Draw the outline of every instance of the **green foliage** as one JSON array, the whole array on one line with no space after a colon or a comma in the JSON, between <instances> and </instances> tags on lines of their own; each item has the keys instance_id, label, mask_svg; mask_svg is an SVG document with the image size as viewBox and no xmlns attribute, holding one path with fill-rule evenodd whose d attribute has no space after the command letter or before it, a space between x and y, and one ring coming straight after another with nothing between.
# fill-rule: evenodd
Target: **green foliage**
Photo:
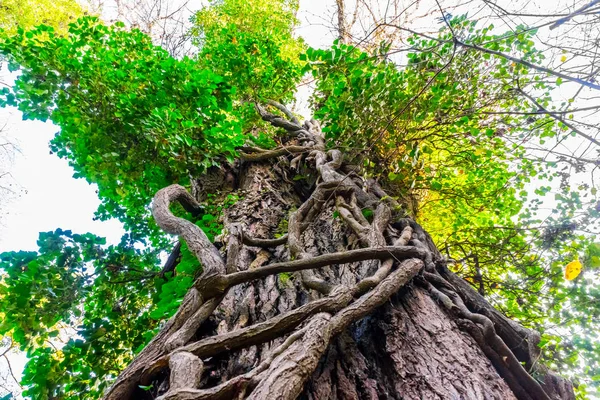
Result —
<instances>
[{"instance_id":1,"label":"green foliage","mask_svg":"<svg viewBox=\"0 0 600 400\"><path fill-rule=\"evenodd\" d=\"M234 205L239 200L239 196L233 192L225 196L214 194L208 194L203 214L196 223L206 234L210 241L214 241L215 237L221 234L223 227L221 222L222 215L224 210Z\"/></svg>"},{"instance_id":2,"label":"green foliage","mask_svg":"<svg viewBox=\"0 0 600 400\"><path fill-rule=\"evenodd\" d=\"M244 142L240 124L232 113L231 97L235 91L224 79L190 59L174 60L166 51L153 45L148 37L138 31L127 31L121 26L106 27L93 18L86 17L71 25L67 37L54 36L52 29L44 26L9 37L0 42L0 51L9 57L12 69L20 68L21 73L12 91L3 88L5 104L19 107L25 118L43 120L50 119L62 129L52 142L52 148L59 156L69 159L76 172L75 177L82 177L98 185L99 195L103 202L98 212L100 218L119 217L136 234L148 235L146 206L157 190L173 182L187 183L190 174L196 176L222 158L233 159L235 148Z\"/></svg>"},{"instance_id":3,"label":"green foliage","mask_svg":"<svg viewBox=\"0 0 600 400\"><path fill-rule=\"evenodd\" d=\"M129 231L120 246L102 247L102 240L92 235L73 235L65 230L46 235L38 253L3 253L0 301L7 311L0 334L10 336L29 356L22 384L27 388L23 395L34 398L98 398L108 383L154 335L159 322L171 317L202 267L184 244L176 271L162 276L157 255L168 244L150 218L148 205L156 190L173 183L188 184L190 176L201 176L209 167L233 160L237 147L247 142L273 146L273 129L265 129L249 101L265 98L289 100L302 71L297 55L303 44L291 36L295 3L269 2L278 18L264 18L261 2L224 1L198 15L196 33L203 36L199 58L175 60L138 30L128 31L120 24L109 27L90 17L80 19L59 35L51 26L0 31L0 54L9 61L9 68L20 72L13 88L2 88L0 105L17 107L26 119L50 120L61 128L51 144L51 150L70 161L76 176L97 184L101 203L97 216L102 219L119 218ZM221 233L221 211L238 200L235 195L208 194L203 213L196 222L211 239ZM153 247L140 250L139 242L149 240ZM190 218L182 209L175 208L174 213ZM250 28L270 26L268 33ZM238 15L240 7L253 13Z\"/></svg>"},{"instance_id":4,"label":"green foliage","mask_svg":"<svg viewBox=\"0 0 600 400\"><path fill-rule=\"evenodd\" d=\"M540 164L527 159L524 143L564 138L572 132L548 116L530 117L503 111L536 111L518 94L521 87L535 88L542 107L550 107L552 85L533 71L500 57L456 48L449 31L441 30L436 38L409 37L413 51L400 60L385 43L373 55L339 43L327 50L307 49L294 35L296 1L223 0L195 15L192 35L199 48L197 58L174 59L137 30L127 31L119 23L109 28L90 16L78 20L64 33L47 26L0 31L0 53L20 74L13 88L1 88L0 105L17 107L26 119L50 120L61 128L51 145L52 151L69 160L77 176L97 184L101 201L98 218L120 218L130 232L118 246L105 246L102 238L59 230L40 235L39 252L13 252L0 254L0 335L10 336L30 357L24 375L25 395L35 399L98 397L108 383L154 335L160 323L172 315L202 267L184 244L176 270L162 277L158 254L169 244L150 219L148 203L157 190L174 182L185 185L211 167L234 159L238 147L248 142L270 147L278 141L277 132L259 119L252 103L269 99L290 102L303 72L310 72L316 80L315 117L324 122L329 145L344 150L350 163L361 166L365 177L375 177L432 235L439 247L457 262L449 266L487 295L505 314L535 328L562 326L544 337L543 350L557 368L573 370L584 364L591 381L600 381L600 353L586 332L600 329L599 286L591 275L600 265L600 246L576 229L599 216L598 209L585 209L585 196L597 201L594 188L570 189L567 177L551 163ZM544 56L533 47L533 31L520 27L504 35L491 35L492 26L480 29L462 17L450 21L455 32L469 43L513 55L536 65ZM202 214L194 219L212 241L222 233L221 213L238 198L210 192ZM529 198L525 187L535 178L560 181L559 191L548 185L536 189L539 197L554 193L557 203L543 230L537 227L539 200ZM571 283L564 280L564 265L580 257L585 271ZM288 220L281 220L276 236L286 233ZM191 219L183 210L174 206L174 214ZM291 277L280 273L282 285ZM369 219L373 211L363 210Z\"/></svg>"},{"instance_id":5,"label":"green foliage","mask_svg":"<svg viewBox=\"0 0 600 400\"><path fill-rule=\"evenodd\" d=\"M91 235L74 235L69 231L59 230L55 232L41 233L38 242L40 254L33 252L10 252L0 254L0 268L4 273L0 281L0 308L2 312L2 322L0 326L0 336L10 332L14 341L24 350L41 345L51 337L56 337L58 333L58 322L78 317L77 312L71 314L73 306L82 298L85 287L89 285L87 281L90 267L89 263L103 255L99 245L104 244L104 239Z\"/></svg>"},{"instance_id":6,"label":"green foliage","mask_svg":"<svg viewBox=\"0 0 600 400\"><path fill-rule=\"evenodd\" d=\"M57 33L62 35L67 31L68 25L84 14L84 10L78 2L71 0L3 0L1 5L2 11L0 14L0 27L9 33L15 33L18 27L29 29L41 23L54 27Z\"/></svg>"},{"instance_id":7,"label":"green foliage","mask_svg":"<svg viewBox=\"0 0 600 400\"><path fill-rule=\"evenodd\" d=\"M195 25L192 33L201 50L198 57L202 64L211 70L224 76L227 81L238 89L240 98L245 101L272 99L280 101L292 101L302 66L299 56L303 49L303 41L293 37L293 29L297 22L295 17L298 7L298 0L229 0L213 2L212 7L205 8L196 14L194 18Z\"/></svg>"},{"instance_id":8,"label":"green foliage","mask_svg":"<svg viewBox=\"0 0 600 400\"><path fill-rule=\"evenodd\" d=\"M290 273L280 273L279 275L278 273L279 281L283 286L287 285L291 278L292 278L292 274Z\"/></svg>"},{"instance_id":9,"label":"green foliage","mask_svg":"<svg viewBox=\"0 0 600 400\"><path fill-rule=\"evenodd\" d=\"M202 36L202 47L198 60L173 58L163 49L153 45L148 37L136 30L128 31L119 23L109 28L90 16L70 25L67 36L58 36L51 27L43 26L27 31L19 29L15 35L0 34L0 52L9 59L11 69L21 71L13 89L2 88L0 104L19 107L25 119L50 120L61 128L50 148L61 157L68 158L76 172L74 177L85 177L89 182L97 184L102 202L97 214L101 220L117 216L138 239L157 234L147 211L148 202L157 190L171 183L189 184L189 176L199 176L209 167L234 158L237 148L247 140L254 141L254 130L259 121L249 100L268 98L290 99L301 69L295 53L301 49L301 42L291 37L294 4L272 2L277 18L264 18L262 2L243 2L229 1L203 11L197 15L197 33ZM257 134L257 141L267 143L270 135ZM250 12L238 18L239 6Z\"/></svg>"},{"instance_id":10,"label":"green foliage","mask_svg":"<svg viewBox=\"0 0 600 400\"><path fill-rule=\"evenodd\" d=\"M348 149L356 164L363 165L368 174L388 176L387 185L431 233L440 247L449 247L454 254L462 253L462 258L478 254L484 267L493 264L494 271L505 271L511 261L501 254L514 252L521 253L526 246L522 236L515 236L512 230L498 230L493 227L514 227L512 219L521 209L522 203L515 194L524 184L515 180L517 173L511 166L511 150L503 137L508 130L484 112L489 110L508 109L516 103L514 96L506 96L503 91L506 83L503 75L495 82L489 82L487 74L503 62L477 62L480 55L466 52L456 53L446 31L440 33L440 45L432 49L431 40L409 39L416 52L407 54L408 68L399 69L380 54L369 55L351 46L338 44L327 50L308 50L307 55L311 71L318 80L317 91L313 99L319 118L327 123L327 133L337 146ZM487 29L476 31L470 23L460 24L476 38L485 36ZM495 240L484 239L491 231ZM534 53L532 48L523 48L523 52ZM531 168L520 163L519 168Z\"/></svg>"},{"instance_id":11,"label":"green foliage","mask_svg":"<svg viewBox=\"0 0 600 400\"><path fill-rule=\"evenodd\" d=\"M274 147L273 139L277 133L270 124L262 121L256 112L253 103L257 101L274 100L285 102L293 101L297 83L301 80L303 64L298 55L305 49L302 39L293 37L293 29L297 23L295 16L298 8L298 0L228 0L211 2L211 7L207 7L198 12L193 18L194 25L191 31L193 41L199 46L198 63L208 69L224 77L224 80L236 88L235 98L240 121L244 124L242 130L251 134L246 139L264 148Z\"/></svg>"},{"instance_id":12,"label":"green foliage","mask_svg":"<svg viewBox=\"0 0 600 400\"><path fill-rule=\"evenodd\" d=\"M0 306L1 314L0 335L8 335L29 357L22 383L27 388L23 395L37 399L56 398L84 398L84 394L93 397L99 397L108 383L154 336L159 323L168 319L174 314L201 269L197 259L183 242L179 262L174 272L162 275L157 251L135 249L127 234L119 246L104 246L105 239L90 234L80 235L58 229L54 232L40 233L39 252L10 252L0 254ZM211 239L222 232L221 216L224 209L231 206L239 199L231 193L218 201L211 195L197 223Z\"/></svg>"},{"instance_id":13,"label":"green foliage","mask_svg":"<svg viewBox=\"0 0 600 400\"><path fill-rule=\"evenodd\" d=\"M153 306L153 280L156 276L157 257L154 252L135 249L126 236L120 245L106 247L104 239L90 234L80 235L58 229L54 232L40 233L38 252L10 252L0 254L0 308L3 314L0 335L9 335L22 351L26 351L29 359L24 372L22 383L27 388L23 394L34 399L61 398L79 398L85 394L98 397L109 382L102 377L114 376L132 359L133 350L144 344L153 336L149 335L158 322L150 317Z\"/></svg>"}]
</instances>

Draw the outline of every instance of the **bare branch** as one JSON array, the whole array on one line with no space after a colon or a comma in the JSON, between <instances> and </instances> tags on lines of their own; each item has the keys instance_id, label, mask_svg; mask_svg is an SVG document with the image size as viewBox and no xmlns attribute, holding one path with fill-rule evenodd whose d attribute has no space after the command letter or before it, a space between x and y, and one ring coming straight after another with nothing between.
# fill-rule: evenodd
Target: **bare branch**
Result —
<instances>
[{"instance_id":1,"label":"bare branch","mask_svg":"<svg viewBox=\"0 0 600 400\"><path fill-rule=\"evenodd\" d=\"M20 381L15 377L10 361L6 355L6 353L2 354L2 356L3 357L4 357L7 363L7 365L9 372L10 375L16 384L21 388Z\"/></svg>"},{"instance_id":2,"label":"bare branch","mask_svg":"<svg viewBox=\"0 0 600 400\"><path fill-rule=\"evenodd\" d=\"M174 271L176 267L179 263L181 252L181 243L182 242L178 241L169 255L164 265L159 274L161 277L165 277L166 274Z\"/></svg>"},{"instance_id":3,"label":"bare branch","mask_svg":"<svg viewBox=\"0 0 600 400\"><path fill-rule=\"evenodd\" d=\"M537 111L529 112L505 111L478 111L483 114L494 115L546 115L551 114L562 115L594 110L600 109L600 105L595 106L583 107L575 109L565 110L553 110L551 111L543 109L538 109Z\"/></svg>"},{"instance_id":4,"label":"bare branch","mask_svg":"<svg viewBox=\"0 0 600 400\"><path fill-rule=\"evenodd\" d=\"M532 69L552 75L569 81L574 82L593 89L600 90L600 85L575 77L544 67L526 61L501 52L489 49L476 45L466 43L454 38L455 43L460 46L500 57L522 65Z\"/></svg>"},{"instance_id":5,"label":"bare branch","mask_svg":"<svg viewBox=\"0 0 600 400\"><path fill-rule=\"evenodd\" d=\"M526 93L521 89L517 89L520 93L528 99L541 110L547 113L552 117L566 126L574 132L588 140L596 145L600 146L600 141L585 133L575 127L563 118L562 116L551 111L546 110L544 107L531 96Z\"/></svg>"},{"instance_id":6,"label":"bare branch","mask_svg":"<svg viewBox=\"0 0 600 400\"><path fill-rule=\"evenodd\" d=\"M286 243L288 238L288 234L283 235L279 238L272 239L268 239L252 238L242 233L242 239L244 244L251 246L261 247L266 248L271 247L275 247Z\"/></svg>"},{"instance_id":7,"label":"bare branch","mask_svg":"<svg viewBox=\"0 0 600 400\"><path fill-rule=\"evenodd\" d=\"M581 14L588 10L592 7L600 3L600 0L594 0L592 1L586 5L576 10L572 13L565 17L560 19L553 24L551 25L549 29L552 30L558 27L576 16Z\"/></svg>"},{"instance_id":8,"label":"bare branch","mask_svg":"<svg viewBox=\"0 0 600 400\"><path fill-rule=\"evenodd\" d=\"M296 146L292 145L269 150L264 150L258 151L251 153L240 153L239 156L242 160L247 161L260 161L272 158L274 158L286 155L291 155L301 153L309 152L311 149L304 146Z\"/></svg>"}]
</instances>

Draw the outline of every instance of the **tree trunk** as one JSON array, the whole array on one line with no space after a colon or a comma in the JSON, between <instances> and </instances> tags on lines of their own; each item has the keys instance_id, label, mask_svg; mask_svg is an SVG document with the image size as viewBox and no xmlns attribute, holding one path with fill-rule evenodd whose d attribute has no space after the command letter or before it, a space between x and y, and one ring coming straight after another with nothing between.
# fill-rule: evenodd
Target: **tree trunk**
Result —
<instances>
[{"instance_id":1,"label":"tree trunk","mask_svg":"<svg viewBox=\"0 0 600 400\"><path fill-rule=\"evenodd\" d=\"M391 210L398 207L375 182L364 183L356 174L340 174L344 169L340 152L325 152L318 124L284 120L259 108L264 119L296 136L283 151L244 149L243 160L236 168L236 190L241 199L225 213L220 255L196 226L173 216L168 210L169 202L178 200L189 210L198 205L182 187L167 187L154 199L154 214L159 225L168 232L181 235L203 264L204 272L187 295L180 310L122 374L107 393L106 399L146 398L177 399L388 399L574 399L571 384L536 366L538 335L501 316L463 280L451 273L427 234L411 220L394 216ZM293 180L298 167L308 179ZM139 386L153 384L152 392L141 390ZM287 232L282 239L268 240Z\"/></svg>"},{"instance_id":2,"label":"tree trunk","mask_svg":"<svg viewBox=\"0 0 600 400\"><path fill-rule=\"evenodd\" d=\"M513 399L512 393L471 338L460 331L422 289L413 286L398 293L374 314L355 323L334 340L305 387L301 398L325 400L329 399L428 398L486 398ZM227 322L227 330L234 330L266 320L318 297L317 292L304 290L299 272L290 277L273 275L254 284L237 286L225 297L222 320ZM252 165L241 186L249 193L227 215L227 223L241 223L252 237L272 237L281 221L291 207L299 207L300 203L291 186L274 173L268 165ZM306 233L304 244L317 255L351 249L358 238L340 221L332 218L332 210L328 209ZM282 341L281 339L259 346L254 346L237 354L224 354L221 362L227 366L221 370L220 379L228 379L247 371ZM238 258L241 269L247 269L256 260L260 260L253 267L288 259L288 251L282 245L272 250L245 247ZM356 284L361 270L367 269L366 262L322 268L320 276L333 281Z\"/></svg>"}]
</instances>

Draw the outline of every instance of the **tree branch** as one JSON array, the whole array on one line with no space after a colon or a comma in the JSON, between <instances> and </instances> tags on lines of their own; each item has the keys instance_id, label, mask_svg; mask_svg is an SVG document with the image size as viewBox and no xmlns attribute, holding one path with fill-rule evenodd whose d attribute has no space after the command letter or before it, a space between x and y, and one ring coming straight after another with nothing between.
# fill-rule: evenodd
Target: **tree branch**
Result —
<instances>
[{"instance_id":1,"label":"tree branch","mask_svg":"<svg viewBox=\"0 0 600 400\"><path fill-rule=\"evenodd\" d=\"M344 264L354 262L370 260L384 260L388 258L393 258L399 260L413 258L426 259L427 252L423 249L411 246L386 246L378 248L364 248L342 252L326 254L310 258L270 264L260 268L242 271L226 275L214 275L207 278L196 283L196 286L204 298L211 298L221 293L235 285L266 277L267 276L284 272L294 272L303 270L319 268L330 265L337 264Z\"/></svg>"},{"instance_id":2,"label":"tree branch","mask_svg":"<svg viewBox=\"0 0 600 400\"><path fill-rule=\"evenodd\" d=\"M174 272L175 268L179 264L181 252L181 243L182 242L178 241L169 255L164 265L159 274L159 276L164 278L166 274L170 272Z\"/></svg>"},{"instance_id":3,"label":"tree branch","mask_svg":"<svg viewBox=\"0 0 600 400\"><path fill-rule=\"evenodd\" d=\"M254 162L291 154L305 153L311 150L310 148L303 146L299 146L291 145L270 150L266 150L256 151L252 153L240 153L239 156L242 160L247 161L254 161Z\"/></svg>"},{"instance_id":4,"label":"tree branch","mask_svg":"<svg viewBox=\"0 0 600 400\"><path fill-rule=\"evenodd\" d=\"M558 27L576 16L581 14L583 13L590 8L600 3L600 0L594 0L582 7L581 7L565 17L562 18L557 21L553 24L551 25L549 29L552 30Z\"/></svg>"},{"instance_id":5,"label":"tree branch","mask_svg":"<svg viewBox=\"0 0 600 400\"><path fill-rule=\"evenodd\" d=\"M260 247L266 248L271 247L276 247L286 243L288 239L288 234L283 235L279 238L272 239L268 239L252 238L242 233L242 240L245 245Z\"/></svg>"},{"instance_id":6,"label":"tree branch","mask_svg":"<svg viewBox=\"0 0 600 400\"><path fill-rule=\"evenodd\" d=\"M574 82L593 89L600 90L600 85L556 71L529 62L497 51L478 46L479 45L468 44L459 40L455 36L454 40L457 45L500 57L525 66L529 68L555 76L569 81Z\"/></svg>"},{"instance_id":7,"label":"tree branch","mask_svg":"<svg viewBox=\"0 0 600 400\"><path fill-rule=\"evenodd\" d=\"M198 226L187 220L174 216L169 209L170 203L174 201L179 201L182 206L187 210L197 210L200 206L193 197L189 194L185 188L179 185L172 185L158 191L155 196L152 203L152 213L158 226L168 233L179 235L185 239L189 249L190 249L202 264L204 275L208 275L216 273L225 273L225 264L218 250L210 241L204 232Z\"/></svg>"},{"instance_id":8,"label":"tree branch","mask_svg":"<svg viewBox=\"0 0 600 400\"><path fill-rule=\"evenodd\" d=\"M267 104L272 106L283 112L290 121L295 124L300 125L300 123L298 120L290 110L282 104L273 100L267 100Z\"/></svg>"},{"instance_id":9,"label":"tree branch","mask_svg":"<svg viewBox=\"0 0 600 400\"><path fill-rule=\"evenodd\" d=\"M546 110L544 107L531 96L520 89L515 89L520 93L538 107L538 109L550 115L551 117L560 122L579 135L585 138L595 144L600 146L600 141L592 137L581 131L572 125L568 122L561 116L551 111Z\"/></svg>"}]
</instances>

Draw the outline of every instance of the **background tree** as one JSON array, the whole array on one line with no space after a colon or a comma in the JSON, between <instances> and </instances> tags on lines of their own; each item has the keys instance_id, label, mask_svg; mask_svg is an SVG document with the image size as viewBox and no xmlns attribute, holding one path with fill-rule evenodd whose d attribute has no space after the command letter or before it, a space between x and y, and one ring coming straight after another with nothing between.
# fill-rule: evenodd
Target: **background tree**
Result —
<instances>
[{"instance_id":1,"label":"background tree","mask_svg":"<svg viewBox=\"0 0 600 400\"><path fill-rule=\"evenodd\" d=\"M58 34L65 33L68 28L68 24L74 21L83 14L83 10L78 3L70 0L44 1L18 0L6 0L1 3L2 13L0 17L0 25L7 33L14 33L19 27L27 29L40 24L45 24L54 27Z\"/></svg>"},{"instance_id":2,"label":"background tree","mask_svg":"<svg viewBox=\"0 0 600 400\"><path fill-rule=\"evenodd\" d=\"M18 150L13 138L6 133L6 122L4 126L0 131L0 199L2 199L2 204L5 205L17 198L21 190L18 184L14 179L11 173L11 168L15 154ZM4 215L6 211L0 211L0 224L2 224Z\"/></svg>"},{"instance_id":3,"label":"background tree","mask_svg":"<svg viewBox=\"0 0 600 400\"><path fill-rule=\"evenodd\" d=\"M187 0L95 0L87 0L83 2L92 14L97 15L108 23L123 22L128 28L137 28L152 38L154 43L162 47L175 57L181 57L192 54L195 50L191 43L190 30L192 26L190 18L202 5L197 2L192 3Z\"/></svg>"},{"instance_id":4,"label":"background tree","mask_svg":"<svg viewBox=\"0 0 600 400\"><path fill-rule=\"evenodd\" d=\"M4 253L1 300L6 311L0 333L9 334L31 357L23 380L33 398L99 396L120 372L107 397L230 398L235 394L257 398L281 396L316 398L393 396L394 392L410 398L492 393L501 398L573 398L571 385L541 367L538 329L559 321L592 330L594 321L589 305L598 292L590 275L598 249L583 236L571 241L573 229L530 231L515 223L516 216L535 212L523 207L528 193L522 189L532 175L558 176L553 165L528 158L528 141L561 140L572 132L550 107L551 96L532 98L544 106L533 111L520 98L529 86L544 93L560 82L548 82L545 75L558 73L593 90L594 82L545 68L542 51L534 49L533 30L523 27L502 35L462 17L451 18L441 8L439 26L432 34L409 32L408 65L399 67L390 42L364 48L352 46L351 25L340 23L342 41L325 50L308 49L292 35L297 4L291 2L225 1L197 14L193 34L199 47L198 58L176 60L139 31L105 26L91 18L80 19L64 37L47 27L3 35L0 50L21 73L12 90L3 90L5 104L19 106L26 118L49 119L61 127L51 149L69 160L79 175L99 185L100 218L119 217L130 230L118 247L102 248L102 238L59 230L41 235L39 253ZM556 366L575 366L582 356L588 373L597 368L597 352L584 334L571 348L547 347ZM281 103L288 103L305 72L315 79L314 111L316 119L302 122ZM157 251L172 246L149 215L149 200L157 190L152 212L160 228L184 238L163 267L158 264ZM575 286L562 279L564 262L583 252L586 270ZM564 196L557 208L568 221L578 209L593 219L595 210ZM77 326L77 333L58 349L46 344L68 326ZM483 295L528 327L520 326L492 308ZM424 225L447 254L443 257L415 219ZM531 127L532 113L545 123ZM169 203L177 200L184 206L169 211ZM189 186L195 197L173 182ZM555 251L563 257L546 263Z\"/></svg>"}]
</instances>

